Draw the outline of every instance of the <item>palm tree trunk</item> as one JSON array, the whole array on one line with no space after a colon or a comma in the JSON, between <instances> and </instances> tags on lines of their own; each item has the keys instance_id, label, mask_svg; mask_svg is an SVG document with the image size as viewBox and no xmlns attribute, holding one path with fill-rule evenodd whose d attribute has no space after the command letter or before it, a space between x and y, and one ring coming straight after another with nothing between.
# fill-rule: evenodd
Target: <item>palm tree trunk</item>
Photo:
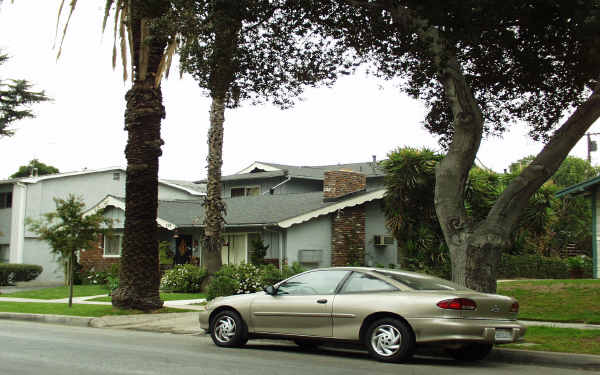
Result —
<instances>
[{"instance_id":1,"label":"palm tree trunk","mask_svg":"<svg viewBox=\"0 0 600 375\"><path fill-rule=\"evenodd\" d=\"M225 207L221 197L221 177L224 115L228 93L235 74L233 62L238 42L238 34L241 28L240 7L238 3L225 0L215 0L214 5L213 24L215 34L214 51L211 57L211 70L209 82L212 100L210 115L210 127L208 137L209 152L208 157L208 170L207 193L204 204L206 213L205 220L204 254L203 260L209 276L205 284L210 281L211 277L221 267L221 249L223 244L222 233L224 222Z\"/></svg>"},{"instance_id":2,"label":"palm tree trunk","mask_svg":"<svg viewBox=\"0 0 600 375\"><path fill-rule=\"evenodd\" d=\"M114 307L150 310L162 307L163 303L159 296L160 274L159 269L157 217L158 197L158 170L162 141L160 137L161 119L165 116L160 85L156 86L155 80L163 53L167 45L167 39L157 30L157 26L145 27L146 36L142 38L143 23L161 16L169 6L165 1L167 8L149 7L138 5L133 7L131 15L134 76L133 85L126 95L127 106L125 114L125 128L128 132L128 140L125 153L128 162L126 176L126 212L119 287L112 293L112 302Z\"/></svg>"},{"instance_id":3,"label":"palm tree trunk","mask_svg":"<svg viewBox=\"0 0 600 375\"><path fill-rule=\"evenodd\" d=\"M208 135L208 174L207 193L204 204L206 212L205 226L204 249L205 252L203 261L209 275L213 275L221 266L221 249L223 245L222 232L224 221L225 208L221 196L221 182L222 150L224 130L224 115L225 109L224 98L213 98L210 113L210 127Z\"/></svg>"}]
</instances>

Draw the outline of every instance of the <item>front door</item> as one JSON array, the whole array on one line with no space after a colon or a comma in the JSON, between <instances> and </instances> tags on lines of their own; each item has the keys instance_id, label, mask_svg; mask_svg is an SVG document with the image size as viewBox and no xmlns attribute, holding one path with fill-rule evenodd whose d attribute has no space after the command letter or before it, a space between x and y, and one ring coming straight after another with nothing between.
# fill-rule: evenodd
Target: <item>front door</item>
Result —
<instances>
[{"instance_id":1,"label":"front door","mask_svg":"<svg viewBox=\"0 0 600 375\"><path fill-rule=\"evenodd\" d=\"M251 308L251 317L255 332L260 333L270 333L309 336L332 337L332 307L336 289L349 271L341 270L317 270L296 276L279 285L277 292L274 296L265 294L254 299Z\"/></svg>"},{"instance_id":2,"label":"front door","mask_svg":"<svg viewBox=\"0 0 600 375\"><path fill-rule=\"evenodd\" d=\"M224 236L224 245L221 252L222 258L222 264L239 264L243 262L247 262L247 234L228 234Z\"/></svg>"}]
</instances>

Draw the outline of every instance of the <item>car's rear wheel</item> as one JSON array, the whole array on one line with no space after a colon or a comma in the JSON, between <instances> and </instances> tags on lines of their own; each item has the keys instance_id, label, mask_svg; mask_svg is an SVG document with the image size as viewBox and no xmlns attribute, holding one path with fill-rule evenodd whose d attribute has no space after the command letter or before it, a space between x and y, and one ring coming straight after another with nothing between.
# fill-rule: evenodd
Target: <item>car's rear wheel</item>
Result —
<instances>
[{"instance_id":1,"label":"car's rear wheel","mask_svg":"<svg viewBox=\"0 0 600 375\"><path fill-rule=\"evenodd\" d=\"M408 359L413 355L415 347L415 340L411 329L403 321L393 318L382 318L372 323L367 330L365 337L365 343L370 355L377 360L385 362L400 362Z\"/></svg>"},{"instance_id":2,"label":"car's rear wheel","mask_svg":"<svg viewBox=\"0 0 600 375\"><path fill-rule=\"evenodd\" d=\"M491 344L471 343L457 349L447 349L448 354L457 360L466 361L478 361L483 359L492 351L493 345Z\"/></svg>"},{"instance_id":3,"label":"car's rear wheel","mask_svg":"<svg viewBox=\"0 0 600 375\"><path fill-rule=\"evenodd\" d=\"M216 345L224 347L237 347L243 345L247 342L247 335L245 329L245 325L241 317L235 311L229 310L225 310L218 313L213 320L211 332L211 338Z\"/></svg>"}]
</instances>

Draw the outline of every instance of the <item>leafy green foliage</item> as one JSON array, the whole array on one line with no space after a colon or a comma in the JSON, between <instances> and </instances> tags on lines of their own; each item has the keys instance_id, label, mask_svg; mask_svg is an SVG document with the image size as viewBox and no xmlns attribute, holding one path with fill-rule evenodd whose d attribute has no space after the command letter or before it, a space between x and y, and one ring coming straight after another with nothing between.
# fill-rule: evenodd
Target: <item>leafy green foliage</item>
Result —
<instances>
[{"instance_id":1,"label":"leafy green foliage","mask_svg":"<svg viewBox=\"0 0 600 375\"><path fill-rule=\"evenodd\" d=\"M399 263L405 268L449 277L448 250L434 208L435 168L442 156L426 149L402 148L389 153L387 160L382 161L381 166L386 172L385 182L387 189L384 206L388 227L398 241L400 256ZM556 174L531 197L519 220L519 224L512 237L513 245L508 252L515 255L522 254L558 255L558 250L562 249L569 243L577 242L580 249L589 249L591 241L587 244L577 241L578 238L590 239L591 215L588 203L577 198L559 199L554 197L560 186L554 180L569 184L579 182L596 173L596 168L591 167L587 161L569 156L563 163ZM465 208L474 221L482 221L503 191L527 163L526 159L513 164L510 173L500 174L474 166L471 170L466 188ZM566 269L561 265L561 275L566 275ZM580 177L576 174L582 171L588 171ZM523 271L523 276L531 271Z\"/></svg>"},{"instance_id":2,"label":"leafy green foliage","mask_svg":"<svg viewBox=\"0 0 600 375\"><path fill-rule=\"evenodd\" d=\"M600 27L600 4L594 0L521 1L511 0L500 3L494 0L409 0L402 3L383 1L326 2L329 7L321 13L321 21L331 26L330 34L358 52L360 56L373 62L376 74L386 78L400 78L401 89L408 94L423 101L430 108L424 124L432 133L441 135L445 143L452 138L453 115L440 80L445 66L444 58L439 64L431 53L431 40L415 32L416 25L405 19L393 19L393 8L397 6L407 9L415 17L434 27L443 39L449 52L455 54L467 81L484 115L486 133L499 134L518 121L526 121L531 127L531 134L535 139L545 138L566 112L580 104L600 74L600 39L597 32Z\"/></svg>"},{"instance_id":3,"label":"leafy green foliage","mask_svg":"<svg viewBox=\"0 0 600 375\"><path fill-rule=\"evenodd\" d=\"M171 269L166 271L161 279L160 285L160 289L171 292L194 293L200 292L202 282L207 275L206 269L190 264L186 264L184 265L176 265Z\"/></svg>"},{"instance_id":4,"label":"leafy green foliage","mask_svg":"<svg viewBox=\"0 0 600 375\"><path fill-rule=\"evenodd\" d=\"M29 177L32 173L34 169L37 171L37 175L42 176L40 175L45 175L59 173L58 169L50 165L47 165L41 162L37 159L32 159L28 165L22 166L19 167L18 171L11 175L10 178Z\"/></svg>"},{"instance_id":5,"label":"leafy green foliage","mask_svg":"<svg viewBox=\"0 0 600 375\"><path fill-rule=\"evenodd\" d=\"M173 261L174 253L170 246L169 242L165 241L160 241L158 245L159 257L159 264L164 265L169 265L173 264Z\"/></svg>"},{"instance_id":6,"label":"leafy green foliage","mask_svg":"<svg viewBox=\"0 0 600 375\"><path fill-rule=\"evenodd\" d=\"M251 241L252 252L251 255L251 263L257 266L264 264L264 260L267 251L270 245L265 245L260 236Z\"/></svg>"},{"instance_id":7,"label":"leafy green foliage","mask_svg":"<svg viewBox=\"0 0 600 375\"><path fill-rule=\"evenodd\" d=\"M84 211L85 205L81 198L75 196L70 194L67 199L58 198L54 198L56 206L56 211L44 214L42 220L36 220L27 218L26 222L30 230L38 234L42 240L47 241L50 245L53 253L58 255L66 259L80 249L84 249L91 248L98 239L98 235L107 231L112 226L112 220L105 217L101 211L84 217Z\"/></svg>"},{"instance_id":8,"label":"leafy green foliage","mask_svg":"<svg viewBox=\"0 0 600 375\"><path fill-rule=\"evenodd\" d=\"M251 264L227 265L222 266L212 279L208 287L207 296L208 301L220 296L253 293L262 290L263 286L275 284L294 275L306 271L299 263L294 262L292 266L284 265L281 271L271 264L265 265L259 268Z\"/></svg>"},{"instance_id":9,"label":"leafy green foliage","mask_svg":"<svg viewBox=\"0 0 600 375\"><path fill-rule=\"evenodd\" d=\"M101 211L85 216L84 211L85 205L82 199L70 194L66 200L61 198L54 198L56 206L56 211L44 214L41 220L26 219L26 223L31 231L38 234L40 239L48 242L51 248L51 252L56 255L63 261L68 261L67 283L72 287L74 270L75 254L78 250L91 248L100 234L110 230L113 220L105 217ZM72 295L69 295L69 306L71 306Z\"/></svg>"},{"instance_id":10,"label":"leafy green foliage","mask_svg":"<svg viewBox=\"0 0 600 375\"><path fill-rule=\"evenodd\" d=\"M245 101L252 103L271 102L284 108L292 105L295 98L302 93L304 87L320 84L329 85L335 81L338 72L350 70L352 64L351 53L333 39L318 37L322 32L322 26L311 22L307 14L314 5L312 1L266 0L254 0L224 1L220 0L211 2L195 1L181 7L186 10L173 21L184 37L184 43L180 50L182 71L193 75L201 88L211 97L220 96L224 93L229 107L234 107ZM222 30L228 30L236 35L225 34Z\"/></svg>"},{"instance_id":11,"label":"leafy green foliage","mask_svg":"<svg viewBox=\"0 0 600 375\"><path fill-rule=\"evenodd\" d=\"M12 285L15 282L25 281L29 281L33 280L42 273L43 269L40 265L22 264L0 263L0 286Z\"/></svg>"},{"instance_id":12,"label":"leafy green foliage","mask_svg":"<svg viewBox=\"0 0 600 375\"><path fill-rule=\"evenodd\" d=\"M8 79L2 80L0 77L0 136L11 136L15 132L9 128L11 124L21 119L34 117L31 107L34 104L50 100L50 98L45 95L44 91L32 91L33 86L28 81L21 79ZM8 60L8 55L0 53L0 66Z\"/></svg>"}]
</instances>

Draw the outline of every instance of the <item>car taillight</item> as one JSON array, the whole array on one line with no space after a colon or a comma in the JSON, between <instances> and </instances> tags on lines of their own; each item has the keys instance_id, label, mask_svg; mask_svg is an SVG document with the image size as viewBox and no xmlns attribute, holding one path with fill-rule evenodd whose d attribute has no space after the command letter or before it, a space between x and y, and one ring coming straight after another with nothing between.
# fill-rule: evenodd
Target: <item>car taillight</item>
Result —
<instances>
[{"instance_id":1,"label":"car taillight","mask_svg":"<svg viewBox=\"0 0 600 375\"><path fill-rule=\"evenodd\" d=\"M443 309L464 310L475 310L477 306L474 300L463 298L457 298L455 299L450 299L441 301L437 303L437 306Z\"/></svg>"},{"instance_id":2,"label":"car taillight","mask_svg":"<svg viewBox=\"0 0 600 375\"><path fill-rule=\"evenodd\" d=\"M511 306L511 310L509 310L513 313L518 313L519 309L519 304L518 302L514 302Z\"/></svg>"}]
</instances>

